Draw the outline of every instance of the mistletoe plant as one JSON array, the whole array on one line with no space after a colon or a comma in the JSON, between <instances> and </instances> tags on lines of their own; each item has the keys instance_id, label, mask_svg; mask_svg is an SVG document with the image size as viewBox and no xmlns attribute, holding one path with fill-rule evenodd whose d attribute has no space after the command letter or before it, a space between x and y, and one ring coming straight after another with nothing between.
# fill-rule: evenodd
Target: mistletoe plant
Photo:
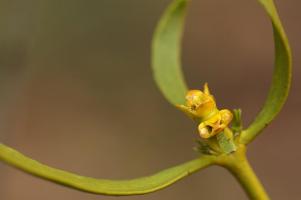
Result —
<instances>
[{"instance_id":1,"label":"mistletoe plant","mask_svg":"<svg viewBox=\"0 0 301 200\"><path fill-rule=\"evenodd\" d=\"M199 158L170 168L149 176L128 180L116 180L98 179L82 176L47 166L36 161L5 145L0 143L0 160L21 170L41 178L79 190L92 193L108 195L134 195L150 193L164 188L197 171L213 165L218 165L227 169L234 175L246 192L250 199L256 199L265 200L269 198L262 185L252 169L246 157L246 146L255 139L258 135L277 115L285 102L289 91L291 79L291 53L288 41L278 15L273 0L258 0L271 20L274 33L275 53L275 67L273 75L272 84L268 97L261 111L249 127L243 129L241 123L241 110L231 111L227 109L218 109L214 98L206 83L203 90L188 90L182 74L180 60L180 45L187 5L187 0L174 0L166 10L157 26L152 43L152 65L154 78L161 91L168 101L178 109L182 111L197 123L200 137L197 150L202 153Z\"/></svg>"}]
</instances>

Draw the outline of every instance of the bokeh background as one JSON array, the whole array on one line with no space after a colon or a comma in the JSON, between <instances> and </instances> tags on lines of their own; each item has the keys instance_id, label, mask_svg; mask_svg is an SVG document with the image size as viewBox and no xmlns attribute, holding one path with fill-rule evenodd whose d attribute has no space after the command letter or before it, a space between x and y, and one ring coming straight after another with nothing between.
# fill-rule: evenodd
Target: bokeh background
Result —
<instances>
[{"instance_id":1,"label":"bokeh background","mask_svg":"<svg viewBox=\"0 0 301 200\"><path fill-rule=\"evenodd\" d=\"M170 0L153 0L149 1L131 0L93 0L89 1L81 0L0 0L0 7L0 141L11 146L32 157L50 165L92 177L119 179L133 178L150 174L194 158L198 155L192 150L196 137L196 129L189 119L166 102L156 87L151 77L150 60L150 43L155 24ZM191 88L201 88L204 82L208 82L221 108L242 108L245 127L252 120L260 109L266 97L271 79L273 64L273 51L272 32L269 20L255 0L232 0L228 1L216 0L193 0L190 5L183 44L183 63L185 75ZM288 101L280 115L249 148L249 158L271 197L280 200L301 198L300 181L301 156L300 151L300 105L301 101L300 88L301 41L300 10L301 2L297 0L276 0L294 52L294 76L292 88ZM0 163L0 200L39 199L89 200L140 199L150 200L211 199L247 199L239 185L227 171L218 167L213 167L195 174L164 190L143 196L129 197L113 197L92 195L56 185L33 177Z\"/></svg>"}]
</instances>

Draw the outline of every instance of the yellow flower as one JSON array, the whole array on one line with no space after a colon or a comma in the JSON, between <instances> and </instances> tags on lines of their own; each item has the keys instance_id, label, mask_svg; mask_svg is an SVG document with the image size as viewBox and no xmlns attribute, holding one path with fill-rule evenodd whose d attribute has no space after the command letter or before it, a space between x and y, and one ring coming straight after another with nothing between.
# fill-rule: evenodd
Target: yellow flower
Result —
<instances>
[{"instance_id":1,"label":"yellow flower","mask_svg":"<svg viewBox=\"0 0 301 200\"><path fill-rule=\"evenodd\" d=\"M199 124L198 129L201 137L206 139L211 137L223 131L229 124L232 120L233 116L231 112L229 110L225 109L223 109L213 116L211 117L207 120Z\"/></svg>"},{"instance_id":2,"label":"yellow flower","mask_svg":"<svg viewBox=\"0 0 301 200\"><path fill-rule=\"evenodd\" d=\"M218 110L214 97L210 93L207 82L204 86L204 91L196 90L189 90L186 95L186 105L178 105L177 107L199 123L198 129L201 137L206 139L216 135L224 130L229 124L232 120L233 116L231 112L228 109Z\"/></svg>"}]
</instances>

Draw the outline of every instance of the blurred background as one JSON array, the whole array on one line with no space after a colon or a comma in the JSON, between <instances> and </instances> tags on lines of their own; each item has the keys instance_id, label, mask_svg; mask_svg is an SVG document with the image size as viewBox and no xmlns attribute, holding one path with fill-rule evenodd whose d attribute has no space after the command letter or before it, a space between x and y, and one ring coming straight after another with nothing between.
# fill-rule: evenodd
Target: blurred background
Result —
<instances>
[{"instance_id":1,"label":"blurred background","mask_svg":"<svg viewBox=\"0 0 301 200\"><path fill-rule=\"evenodd\" d=\"M0 141L44 163L87 176L116 179L125 179L148 175L158 171L189 160L199 155L191 149L195 146L196 127L187 117L167 103L158 90L151 76L150 61L150 43L155 25L161 14L170 1L166 0L141 1L137 0L95 0L91 1L79 0L0 0ZM207 81L218 102L220 108L242 108L245 127L249 124L260 109L267 95L273 67L273 43L270 23L262 9L255 0L233 0L229 1L213 0L195 0L190 3L185 32L182 61L186 78L191 88L202 88L203 83ZM249 159L272 199L300 199L301 157L299 146L301 137L299 133L301 95L300 90L301 39L300 10L301 2L297 0L276 0L277 4L294 52L294 78L290 96L281 114L249 148ZM148 200L213 199L247 199L239 185L227 171L218 167L213 167L195 174L166 189L145 196L121 197L98 196L81 192L50 183L33 177L0 163L0 200L39 199L89 200L140 199Z\"/></svg>"}]
</instances>

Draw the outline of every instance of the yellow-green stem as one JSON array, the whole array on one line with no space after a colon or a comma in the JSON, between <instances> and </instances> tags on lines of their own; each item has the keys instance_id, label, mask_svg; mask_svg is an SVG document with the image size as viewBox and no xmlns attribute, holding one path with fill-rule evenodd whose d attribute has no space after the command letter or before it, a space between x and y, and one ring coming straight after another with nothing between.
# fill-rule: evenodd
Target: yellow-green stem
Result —
<instances>
[{"instance_id":1,"label":"yellow-green stem","mask_svg":"<svg viewBox=\"0 0 301 200\"><path fill-rule=\"evenodd\" d=\"M246 157L246 150L245 146L241 146L238 151L230 155L225 156L221 156L218 160L218 164L223 167L224 167L231 172L238 181L243 188L250 199L255 200L268 200L270 199L263 186L250 165Z\"/></svg>"}]
</instances>

